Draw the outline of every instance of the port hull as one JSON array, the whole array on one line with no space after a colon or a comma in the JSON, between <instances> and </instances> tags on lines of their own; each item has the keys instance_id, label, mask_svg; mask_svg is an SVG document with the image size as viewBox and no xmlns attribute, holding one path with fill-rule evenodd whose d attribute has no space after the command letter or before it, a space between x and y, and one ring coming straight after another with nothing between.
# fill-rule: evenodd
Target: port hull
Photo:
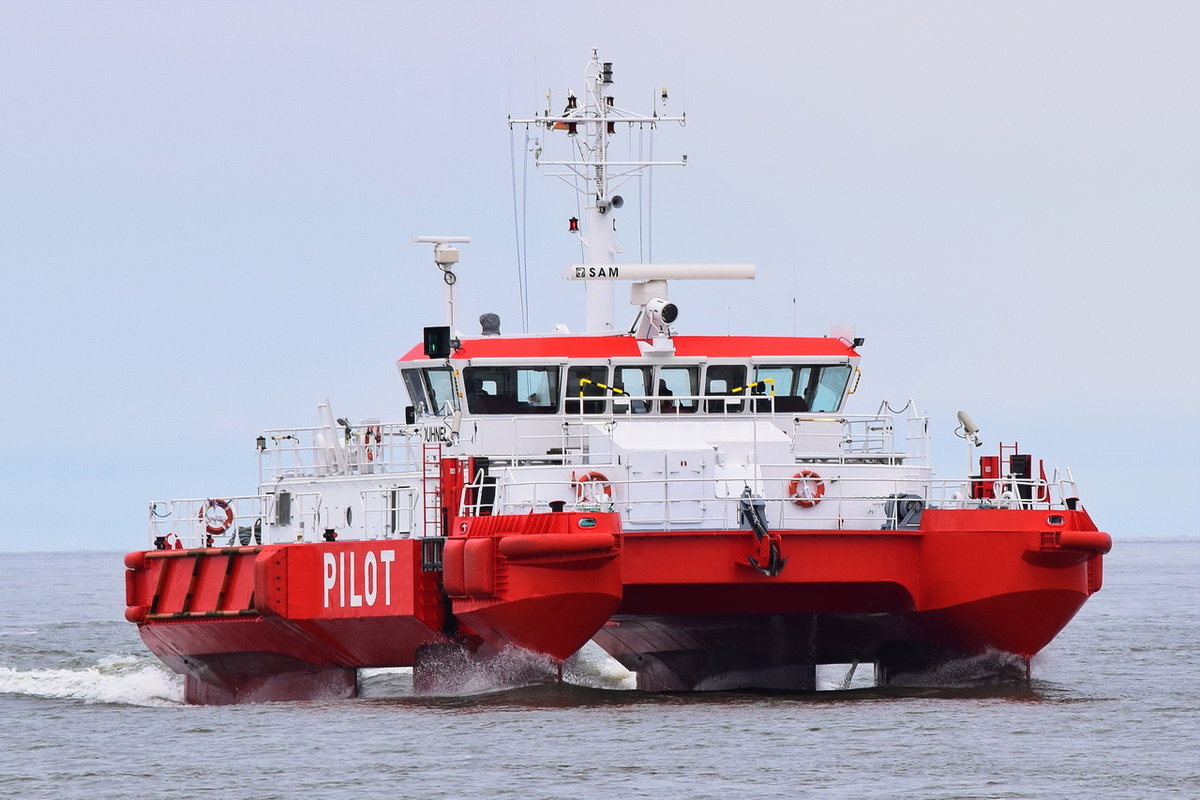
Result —
<instances>
[{"instance_id":1,"label":"port hull","mask_svg":"<svg viewBox=\"0 0 1200 800\"><path fill-rule=\"evenodd\" d=\"M210 704L355 696L357 668L411 664L418 647L444 641L445 613L440 573L424 571L420 540L396 540L387 542L305 543L257 547L162 550L132 553L126 557L126 618L138 624L141 639L166 665L185 676L185 701Z\"/></svg>"}]
</instances>

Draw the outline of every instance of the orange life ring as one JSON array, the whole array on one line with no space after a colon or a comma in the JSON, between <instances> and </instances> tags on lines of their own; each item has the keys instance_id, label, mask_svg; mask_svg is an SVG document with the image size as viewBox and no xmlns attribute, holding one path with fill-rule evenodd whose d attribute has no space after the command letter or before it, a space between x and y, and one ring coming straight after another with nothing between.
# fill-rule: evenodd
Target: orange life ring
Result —
<instances>
[{"instance_id":1,"label":"orange life ring","mask_svg":"<svg viewBox=\"0 0 1200 800\"><path fill-rule=\"evenodd\" d=\"M584 499L588 492L585 484L592 483L598 484L604 494L610 498L612 495L612 488L608 478L604 474L593 471L584 474L573 480L577 494L577 499Z\"/></svg>"},{"instance_id":2,"label":"orange life ring","mask_svg":"<svg viewBox=\"0 0 1200 800\"><path fill-rule=\"evenodd\" d=\"M811 470L805 469L794 475L789 485L787 495L795 505L804 508L811 508L817 505L825 492L825 485L820 475Z\"/></svg>"},{"instance_id":3,"label":"orange life ring","mask_svg":"<svg viewBox=\"0 0 1200 800\"><path fill-rule=\"evenodd\" d=\"M372 462L375 458L375 454L376 448L381 444L381 426L367 426L363 439L366 459ZM374 444L371 443L371 437L374 437Z\"/></svg>"},{"instance_id":4,"label":"orange life ring","mask_svg":"<svg viewBox=\"0 0 1200 800\"><path fill-rule=\"evenodd\" d=\"M206 523L206 532L210 535L218 535L228 530L232 525L234 518L234 512L227 501L220 499L209 499L201 506L198 517L201 521ZM209 509L218 508L223 510L225 515L224 521L213 525L213 518L208 516Z\"/></svg>"}]
</instances>

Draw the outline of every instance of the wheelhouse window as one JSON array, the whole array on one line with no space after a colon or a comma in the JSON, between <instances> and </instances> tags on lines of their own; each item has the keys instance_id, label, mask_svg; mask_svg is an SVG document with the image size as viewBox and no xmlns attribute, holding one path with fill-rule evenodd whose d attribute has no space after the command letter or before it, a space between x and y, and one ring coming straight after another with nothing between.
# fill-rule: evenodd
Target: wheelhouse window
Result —
<instances>
[{"instance_id":1,"label":"wheelhouse window","mask_svg":"<svg viewBox=\"0 0 1200 800\"><path fill-rule=\"evenodd\" d=\"M768 384L767 394L773 391L775 411L783 413L808 412L824 413L838 411L851 371L849 365L838 365L758 365L755 370L755 381Z\"/></svg>"},{"instance_id":2,"label":"wheelhouse window","mask_svg":"<svg viewBox=\"0 0 1200 800\"><path fill-rule=\"evenodd\" d=\"M476 414L549 414L558 412L560 392L559 388L560 370L558 366L540 367L487 366L483 367L468 367L463 371L469 412Z\"/></svg>"},{"instance_id":3,"label":"wheelhouse window","mask_svg":"<svg viewBox=\"0 0 1200 800\"><path fill-rule=\"evenodd\" d=\"M695 366L679 366L677 367L664 367L659 370L655 394L658 398L658 410L662 413L672 413L683 414L697 412L698 404L699 367Z\"/></svg>"},{"instance_id":4,"label":"wheelhouse window","mask_svg":"<svg viewBox=\"0 0 1200 800\"><path fill-rule=\"evenodd\" d=\"M636 414L646 413L650 411L651 402L645 398L651 397L651 382L652 368L647 366L618 365L614 370L614 411L624 412L628 409Z\"/></svg>"},{"instance_id":5,"label":"wheelhouse window","mask_svg":"<svg viewBox=\"0 0 1200 800\"><path fill-rule=\"evenodd\" d=\"M412 406L418 416L429 415L431 405L425 390L425 386L420 369L403 369L402 375Z\"/></svg>"},{"instance_id":6,"label":"wheelhouse window","mask_svg":"<svg viewBox=\"0 0 1200 800\"><path fill-rule=\"evenodd\" d=\"M429 368L422 370L426 391L431 404L429 411L439 416L448 415L459 408L457 393L454 388L453 371L448 368Z\"/></svg>"},{"instance_id":7,"label":"wheelhouse window","mask_svg":"<svg viewBox=\"0 0 1200 800\"><path fill-rule=\"evenodd\" d=\"M825 366L819 370L819 375L812 396L811 410L819 412L831 412L839 409L851 372L850 365Z\"/></svg>"},{"instance_id":8,"label":"wheelhouse window","mask_svg":"<svg viewBox=\"0 0 1200 800\"><path fill-rule=\"evenodd\" d=\"M723 399L719 396L741 397L746 390L746 368L742 365L709 365L705 375L705 395L717 398L706 400L706 410L711 413L740 412L744 406L741 400L733 401Z\"/></svg>"},{"instance_id":9,"label":"wheelhouse window","mask_svg":"<svg viewBox=\"0 0 1200 800\"><path fill-rule=\"evenodd\" d=\"M608 367L596 365L597 366L573 366L568 369L565 391L565 411L570 414L603 414L606 409L606 398L609 392Z\"/></svg>"}]
</instances>

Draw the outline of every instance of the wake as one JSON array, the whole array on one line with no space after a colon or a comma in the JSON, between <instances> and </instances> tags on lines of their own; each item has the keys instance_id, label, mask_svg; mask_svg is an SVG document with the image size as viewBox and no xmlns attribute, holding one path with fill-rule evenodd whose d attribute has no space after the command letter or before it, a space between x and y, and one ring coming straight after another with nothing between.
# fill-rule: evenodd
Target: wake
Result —
<instances>
[{"instance_id":1,"label":"wake","mask_svg":"<svg viewBox=\"0 0 1200 800\"><path fill-rule=\"evenodd\" d=\"M450 653L442 663L431 685L420 690L414 689L412 668L365 669L359 671L359 689L361 697L376 699L412 696L453 697L469 697L558 682L558 667L553 658L517 648L508 648L485 659L477 659L462 653ZM564 684L586 688L624 690L636 688L636 677L592 642L588 642L583 648L563 663L562 680Z\"/></svg>"},{"instance_id":2,"label":"wake","mask_svg":"<svg viewBox=\"0 0 1200 800\"><path fill-rule=\"evenodd\" d=\"M888 682L888 686L899 687L968 688L1013 685L1025 685L1028 681L1026 662L1020 656L997 650L989 650L982 653L962 657L945 662L925 672L899 673Z\"/></svg>"},{"instance_id":3,"label":"wake","mask_svg":"<svg viewBox=\"0 0 1200 800\"><path fill-rule=\"evenodd\" d=\"M0 694L79 701L87 704L105 703L152 707L182 704L183 690L182 678L156 662L133 656L108 656L93 666L80 669L51 669L17 670L0 666Z\"/></svg>"}]
</instances>

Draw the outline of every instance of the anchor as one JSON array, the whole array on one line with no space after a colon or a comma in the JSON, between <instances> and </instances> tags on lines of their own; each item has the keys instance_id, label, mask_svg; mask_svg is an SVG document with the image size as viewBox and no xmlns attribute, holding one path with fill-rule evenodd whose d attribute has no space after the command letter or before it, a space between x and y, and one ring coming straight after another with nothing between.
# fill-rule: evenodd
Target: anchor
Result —
<instances>
[{"instance_id":1,"label":"anchor","mask_svg":"<svg viewBox=\"0 0 1200 800\"><path fill-rule=\"evenodd\" d=\"M769 577L774 577L780 574L787 561L780 553L781 541L780 535L769 531L764 518L765 502L759 497L753 495L749 486L745 486L743 492L739 498L738 517L739 524L749 525L755 536L758 546L758 553L747 556L749 565L763 575Z\"/></svg>"}]
</instances>

